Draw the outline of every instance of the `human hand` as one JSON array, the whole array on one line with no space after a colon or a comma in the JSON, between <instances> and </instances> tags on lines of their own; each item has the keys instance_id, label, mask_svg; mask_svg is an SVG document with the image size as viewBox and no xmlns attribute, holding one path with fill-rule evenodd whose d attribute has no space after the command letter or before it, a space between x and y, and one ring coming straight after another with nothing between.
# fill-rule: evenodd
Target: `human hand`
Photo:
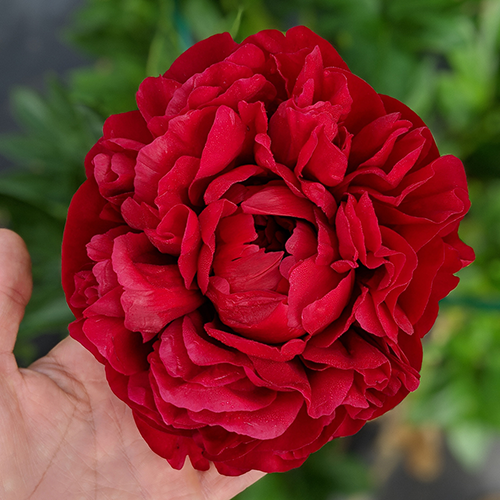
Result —
<instances>
[{"instance_id":1,"label":"human hand","mask_svg":"<svg viewBox=\"0 0 500 500\"><path fill-rule=\"evenodd\" d=\"M31 293L31 279L29 255L21 238L11 231L2 229L0 235L0 496L1 500L130 500L202 500L221 500L230 499L261 477L264 473L253 471L238 477L221 477L213 466L206 472L195 471L188 460L181 471L173 470L167 462L152 452L137 431L130 409L112 394L105 379L104 369L87 350L71 338L66 338L46 356L38 360L27 369L19 369L13 353L18 328Z\"/></svg>"}]
</instances>

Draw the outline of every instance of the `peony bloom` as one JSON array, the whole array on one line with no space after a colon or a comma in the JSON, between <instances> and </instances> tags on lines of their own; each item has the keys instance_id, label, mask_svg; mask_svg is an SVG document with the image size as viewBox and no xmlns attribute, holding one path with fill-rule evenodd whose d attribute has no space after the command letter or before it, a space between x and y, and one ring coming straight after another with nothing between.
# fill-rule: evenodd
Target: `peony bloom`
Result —
<instances>
[{"instance_id":1,"label":"peony bloom","mask_svg":"<svg viewBox=\"0 0 500 500\"><path fill-rule=\"evenodd\" d=\"M367 421L387 412L418 386L422 353L421 340L437 318L438 302L458 284L454 273L473 260L473 251L458 239L457 228L470 206L463 164L454 156L440 156L431 134L420 118L397 100L377 94L367 83L352 74L331 45L304 26L286 32L262 31L237 44L225 33L200 42L181 55L164 75L145 79L137 94L138 110L109 117L104 126L103 136L86 156L87 179L71 202L63 245L63 284L75 317L69 332L104 364L111 389L132 408L138 428L152 449L179 469L187 458L202 471L212 462L222 474L238 475L252 469L273 472L295 468L328 441L357 432Z\"/></svg>"}]
</instances>

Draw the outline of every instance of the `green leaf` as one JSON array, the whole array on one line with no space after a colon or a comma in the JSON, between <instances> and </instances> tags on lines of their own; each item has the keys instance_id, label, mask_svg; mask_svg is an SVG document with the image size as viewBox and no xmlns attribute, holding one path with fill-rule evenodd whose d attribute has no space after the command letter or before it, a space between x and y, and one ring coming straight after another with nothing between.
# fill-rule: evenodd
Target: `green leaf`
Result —
<instances>
[{"instance_id":1,"label":"green leaf","mask_svg":"<svg viewBox=\"0 0 500 500\"><path fill-rule=\"evenodd\" d=\"M13 173L0 175L0 196L9 196L19 201L30 205L46 215L63 222L66 220L69 198L73 193L70 191L65 193L57 186L56 179L38 176L28 172Z\"/></svg>"},{"instance_id":2,"label":"green leaf","mask_svg":"<svg viewBox=\"0 0 500 500\"><path fill-rule=\"evenodd\" d=\"M451 451L464 467L472 470L476 470L484 464L496 436L492 431L487 429L483 426L475 424L466 423L454 427L447 432L447 441Z\"/></svg>"},{"instance_id":3,"label":"green leaf","mask_svg":"<svg viewBox=\"0 0 500 500\"><path fill-rule=\"evenodd\" d=\"M151 42L146 65L146 74L150 76L157 76L164 73L170 66L175 59L179 56L181 52L182 41L173 23L175 11L175 6L173 0L160 0L158 21L155 34Z\"/></svg>"},{"instance_id":4,"label":"green leaf","mask_svg":"<svg viewBox=\"0 0 500 500\"><path fill-rule=\"evenodd\" d=\"M236 15L236 17L229 31L233 39L236 39L241 25L242 16L244 11L244 7L240 6Z\"/></svg>"},{"instance_id":5,"label":"green leaf","mask_svg":"<svg viewBox=\"0 0 500 500\"><path fill-rule=\"evenodd\" d=\"M62 295L57 296L50 296L36 307L31 308L28 315L24 319L21 328L21 334L27 337L30 337L44 332L61 331L61 325L67 325L75 318L67 305L66 301Z\"/></svg>"}]
</instances>

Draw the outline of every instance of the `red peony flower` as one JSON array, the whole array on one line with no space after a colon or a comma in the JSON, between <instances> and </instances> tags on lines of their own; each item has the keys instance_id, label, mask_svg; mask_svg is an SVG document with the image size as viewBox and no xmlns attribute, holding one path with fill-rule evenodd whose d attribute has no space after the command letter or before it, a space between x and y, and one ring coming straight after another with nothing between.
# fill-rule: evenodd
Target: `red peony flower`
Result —
<instances>
[{"instance_id":1,"label":"red peony flower","mask_svg":"<svg viewBox=\"0 0 500 500\"><path fill-rule=\"evenodd\" d=\"M109 117L104 126L103 136L86 156L87 179L71 202L63 245L63 280L67 298L76 318L69 332L104 364L111 390L131 407L139 429L152 449L180 469L188 455L195 468L206 470L211 460L222 474L238 475L251 469L273 472L295 468L328 441L357 432L365 422L387 412L418 386L422 352L420 338L430 330L438 311L438 302L458 284L454 273L473 260L473 251L459 240L456 229L470 206L463 164L453 156L440 157L430 131L416 115L397 100L377 94L367 83L352 74L331 45L305 27L296 27L286 33L263 31L237 45L228 34L212 36L183 53L163 76L144 80L137 94L138 110Z\"/></svg>"}]
</instances>

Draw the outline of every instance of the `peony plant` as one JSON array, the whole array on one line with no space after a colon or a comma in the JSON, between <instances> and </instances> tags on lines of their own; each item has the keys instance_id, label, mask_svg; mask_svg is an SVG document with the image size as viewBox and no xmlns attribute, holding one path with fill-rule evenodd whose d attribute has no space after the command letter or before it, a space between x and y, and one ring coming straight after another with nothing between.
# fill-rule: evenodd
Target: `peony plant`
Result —
<instances>
[{"instance_id":1,"label":"peony plant","mask_svg":"<svg viewBox=\"0 0 500 500\"><path fill-rule=\"evenodd\" d=\"M454 156L440 156L432 135L421 119L401 102L379 94L351 72L331 44L304 27L294 27L285 34L268 29L237 43L226 33L201 41L182 54L162 76L146 78L137 92L137 110L108 117L101 138L85 158L87 178L70 205L63 243L63 287L75 318L69 333L105 365L110 388L131 407L137 426L149 446L176 468L181 468L187 456L199 470L206 470L211 462L225 475L238 475L252 469L273 472L299 467L311 453L333 438L354 434L368 421L390 410L418 386L422 355L421 338L431 329L438 312L438 302L459 283L455 273L474 259L473 251L458 238L458 225L470 207L463 164Z\"/></svg>"}]
</instances>

